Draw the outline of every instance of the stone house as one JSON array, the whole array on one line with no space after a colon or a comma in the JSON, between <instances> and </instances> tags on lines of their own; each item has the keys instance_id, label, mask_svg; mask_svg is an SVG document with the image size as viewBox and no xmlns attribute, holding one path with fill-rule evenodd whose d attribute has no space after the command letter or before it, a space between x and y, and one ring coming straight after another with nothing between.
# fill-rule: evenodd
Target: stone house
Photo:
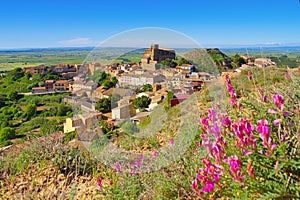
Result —
<instances>
[{"instance_id":1,"label":"stone house","mask_svg":"<svg viewBox=\"0 0 300 200\"><path fill-rule=\"evenodd\" d=\"M55 82L54 85L54 91L65 91L69 90L69 82L66 80L59 80Z\"/></svg>"}]
</instances>

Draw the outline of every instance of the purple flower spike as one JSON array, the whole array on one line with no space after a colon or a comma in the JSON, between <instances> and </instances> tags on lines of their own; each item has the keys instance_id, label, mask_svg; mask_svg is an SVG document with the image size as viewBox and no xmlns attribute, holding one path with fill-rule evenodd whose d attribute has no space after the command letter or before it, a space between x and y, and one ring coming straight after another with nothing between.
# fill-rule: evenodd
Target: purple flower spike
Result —
<instances>
[{"instance_id":1,"label":"purple flower spike","mask_svg":"<svg viewBox=\"0 0 300 200\"><path fill-rule=\"evenodd\" d=\"M283 96L282 96L278 94L277 94L273 96L273 99L275 104L278 109L280 109L280 111L283 111L284 105L284 100Z\"/></svg>"}]
</instances>

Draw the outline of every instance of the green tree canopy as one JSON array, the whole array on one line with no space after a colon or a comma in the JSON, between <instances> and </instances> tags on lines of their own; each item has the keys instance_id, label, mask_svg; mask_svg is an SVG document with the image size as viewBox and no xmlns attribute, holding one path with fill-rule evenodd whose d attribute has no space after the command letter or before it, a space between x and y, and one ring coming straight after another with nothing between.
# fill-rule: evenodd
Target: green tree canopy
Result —
<instances>
[{"instance_id":1,"label":"green tree canopy","mask_svg":"<svg viewBox=\"0 0 300 200\"><path fill-rule=\"evenodd\" d=\"M145 96L140 96L142 97L139 97L135 99L134 98L133 105L134 107L141 110L142 111L144 111L146 107L147 109L151 102L151 99L149 97Z\"/></svg>"},{"instance_id":2,"label":"green tree canopy","mask_svg":"<svg viewBox=\"0 0 300 200\"><path fill-rule=\"evenodd\" d=\"M179 58L179 59L174 62L176 62L178 66L180 66L184 64L191 64L191 62L190 62L184 58L182 57Z\"/></svg>"},{"instance_id":3,"label":"green tree canopy","mask_svg":"<svg viewBox=\"0 0 300 200\"><path fill-rule=\"evenodd\" d=\"M102 98L104 99L100 99L97 103L95 107L95 109L99 111L99 112L106 113L110 112L111 110L111 102L110 98Z\"/></svg>"},{"instance_id":4,"label":"green tree canopy","mask_svg":"<svg viewBox=\"0 0 300 200\"><path fill-rule=\"evenodd\" d=\"M61 130L60 124L55 120L46 120L45 122L40 125L40 133L43 135L53 134L54 133Z\"/></svg>"},{"instance_id":5,"label":"green tree canopy","mask_svg":"<svg viewBox=\"0 0 300 200\"><path fill-rule=\"evenodd\" d=\"M114 83L112 81L108 80L104 80L102 83L103 87L104 85L104 89L106 89L106 90L111 88L114 87Z\"/></svg>"},{"instance_id":6,"label":"green tree canopy","mask_svg":"<svg viewBox=\"0 0 300 200\"><path fill-rule=\"evenodd\" d=\"M147 84L143 85L144 86L140 89L138 89L137 88L136 93L147 92L147 91L152 92L153 90L153 88L151 84Z\"/></svg>"},{"instance_id":7,"label":"green tree canopy","mask_svg":"<svg viewBox=\"0 0 300 200\"><path fill-rule=\"evenodd\" d=\"M29 103L31 104L27 104L24 111L25 116L28 121L30 119L36 115L36 110L37 108L35 104Z\"/></svg>"},{"instance_id":8,"label":"green tree canopy","mask_svg":"<svg viewBox=\"0 0 300 200\"><path fill-rule=\"evenodd\" d=\"M24 70L21 68L16 68L14 69L7 74L7 77L13 81L15 81L23 77L25 74Z\"/></svg>"},{"instance_id":9,"label":"green tree canopy","mask_svg":"<svg viewBox=\"0 0 300 200\"><path fill-rule=\"evenodd\" d=\"M3 142L8 140L13 139L16 137L16 133L14 129L15 128L8 127L4 127L6 128L2 128L0 131L0 142Z\"/></svg>"},{"instance_id":10,"label":"green tree canopy","mask_svg":"<svg viewBox=\"0 0 300 200\"><path fill-rule=\"evenodd\" d=\"M18 97L18 92L16 91L9 91L7 94L7 99L11 101L16 101Z\"/></svg>"},{"instance_id":11,"label":"green tree canopy","mask_svg":"<svg viewBox=\"0 0 300 200\"><path fill-rule=\"evenodd\" d=\"M232 60L235 66L237 67L241 67L243 65L241 64L246 64L246 63L245 59L240 56L239 54L235 54L232 58Z\"/></svg>"},{"instance_id":12,"label":"green tree canopy","mask_svg":"<svg viewBox=\"0 0 300 200\"><path fill-rule=\"evenodd\" d=\"M71 106L67 106L62 104L61 103L58 107L56 115L59 116L66 116L68 112L71 112L72 111L72 107Z\"/></svg>"},{"instance_id":13,"label":"green tree canopy","mask_svg":"<svg viewBox=\"0 0 300 200\"><path fill-rule=\"evenodd\" d=\"M167 58L159 63L164 66L163 67L163 68L168 67L175 68L177 65L177 63L173 60L169 58Z\"/></svg>"}]
</instances>

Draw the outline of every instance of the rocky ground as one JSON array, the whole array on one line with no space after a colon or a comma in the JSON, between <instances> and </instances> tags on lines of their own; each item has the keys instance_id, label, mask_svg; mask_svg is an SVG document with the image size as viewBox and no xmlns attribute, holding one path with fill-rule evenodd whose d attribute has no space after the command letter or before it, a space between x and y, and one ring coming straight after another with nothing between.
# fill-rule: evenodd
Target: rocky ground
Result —
<instances>
[{"instance_id":1,"label":"rocky ground","mask_svg":"<svg viewBox=\"0 0 300 200\"><path fill-rule=\"evenodd\" d=\"M2 199L58 199L103 199L98 193L99 189L96 178L83 176L75 176L74 173L66 175L60 173L58 169L50 166L39 170L37 166L32 166L26 174L16 175L18 176L2 179L5 177L2 177L1 184L1 195Z\"/></svg>"}]
</instances>

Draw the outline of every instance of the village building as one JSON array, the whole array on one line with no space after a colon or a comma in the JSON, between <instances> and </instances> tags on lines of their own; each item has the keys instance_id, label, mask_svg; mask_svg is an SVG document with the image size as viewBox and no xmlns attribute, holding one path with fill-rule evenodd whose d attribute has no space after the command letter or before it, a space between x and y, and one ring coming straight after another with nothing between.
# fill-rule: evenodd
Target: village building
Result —
<instances>
[{"instance_id":1,"label":"village building","mask_svg":"<svg viewBox=\"0 0 300 200\"><path fill-rule=\"evenodd\" d=\"M157 73L153 73L149 71L139 71L135 70L133 74L133 72L121 75L118 80L118 84L121 86L142 86L148 84L152 85L156 83L160 83L165 81L166 77L162 75ZM138 72L135 72L136 71Z\"/></svg>"},{"instance_id":2,"label":"village building","mask_svg":"<svg viewBox=\"0 0 300 200\"><path fill-rule=\"evenodd\" d=\"M263 67L274 66L277 64L270 59L268 58L256 58L254 62L254 65L260 67L265 68Z\"/></svg>"},{"instance_id":3,"label":"village building","mask_svg":"<svg viewBox=\"0 0 300 200\"><path fill-rule=\"evenodd\" d=\"M54 82L56 81L52 80L46 80L45 83L45 89L49 92L53 92L54 88Z\"/></svg>"},{"instance_id":4,"label":"village building","mask_svg":"<svg viewBox=\"0 0 300 200\"><path fill-rule=\"evenodd\" d=\"M184 75L188 75L195 71L195 66L190 64L183 64L180 66L176 66L175 70L179 73L183 74Z\"/></svg>"},{"instance_id":5,"label":"village building","mask_svg":"<svg viewBox=\"0 0 300 200\"><path fill-rule=\"evenodd\" d=\"M43 75L49 73L50 71L50 67L42 65L34 67L25 67L24 69L25 73L29 73L33 75L35 74L39 74Z\"/></svg>"},{"instance_id":6,"label":"village building","mask_svg":"<svg viewBox=\"0 0 300 200\"><path fill-rule=\"evenodd\" d=\"M66 80L57 80L59 81L55 81L54 86L54 91L65 91L69 90L69 82Z\"/></svg>"},{"instance_id":7,"label":"village building","mask_svg":"<svg viewBox=\"0 0 300 200\"><path fill-rule=\"evenodd\" d=\"M135 94L135 91L130 89L118 88L110 88L110 89L103 91L102 94L103 95L102 98L110 98L108 97L114 94L118 95L122 97L129 96L131 96Z\"/></svg>"},{"instance_id":8,"label":"village building","mask_svg":"<svg viewBox=\"0 0 300 200\"><path fill-rule=\"evenodd\" d=\"M156 44L152 44L150 48L145 50L143 58L141 60L141 64L142 68L152 71L156 70L159 66L158 64L162 61L168 58L172 60L174 60L176 55L174 50L173 49L163 48L158 46L160 45Z\"/></svg>"},{"instance_id":9,"label":"village building","mask_svg":"<svg viewBox=\"0 0 300 200\"><path fill-rule=\"evenodd\" d=\"M75 117L67 118L65 123L64 124L64 133L67 133L75 131L79 133L78 136L85 136L81 133L83 133L87 132L87 130L95 127L100 120L102 120L102 114L98 112L91 112L82 114L78 115L73 116Z\"/></svg>"},{"instance_id":10,"label":"village building","mask_svg":"<svg viewBox=\"0 0 300 200\"><path fill-rule=\"evenodd\" d=\"M136 114L136 111L132 104L132 100L134 100L129 96L125 96L127 97L124 97L120 100L118 101L118 105L117 107L112 109L112 119L117 120L123 120L128 119Z\"/></svg>"},{"instance_id":11,"label":"village building","mask_svg":"<svg viewBox=\"0 0 300 200\"><path fill-rule=\"evenodd\" d=\"M95 89L96 89L98 84L93 81L84 82L80 80L76 81L75 80L72 87L73 91L77 91L83 89L91 91Z\"/></svg>"},{"instance_id":12,"label":"village building","mask_svg":"<svg viewBox=\"0 0 300 200\"><path fill-rule=\"evenodd\" d=\"M211 79L211 75L209 73L203 72L198 72L198 74L199 78L205 80L203 81L207 81Z\"/></svg>"},{"instance_id":13,"label":"village building","mask_svg":"<svg viewBox=\"0 0 300 200\"><path fill-rule=\"evenodd\" d=\"M36 87L32 88L32 94L44 93L47 92L46 87Z\"/></svg>"}]
</instances>

